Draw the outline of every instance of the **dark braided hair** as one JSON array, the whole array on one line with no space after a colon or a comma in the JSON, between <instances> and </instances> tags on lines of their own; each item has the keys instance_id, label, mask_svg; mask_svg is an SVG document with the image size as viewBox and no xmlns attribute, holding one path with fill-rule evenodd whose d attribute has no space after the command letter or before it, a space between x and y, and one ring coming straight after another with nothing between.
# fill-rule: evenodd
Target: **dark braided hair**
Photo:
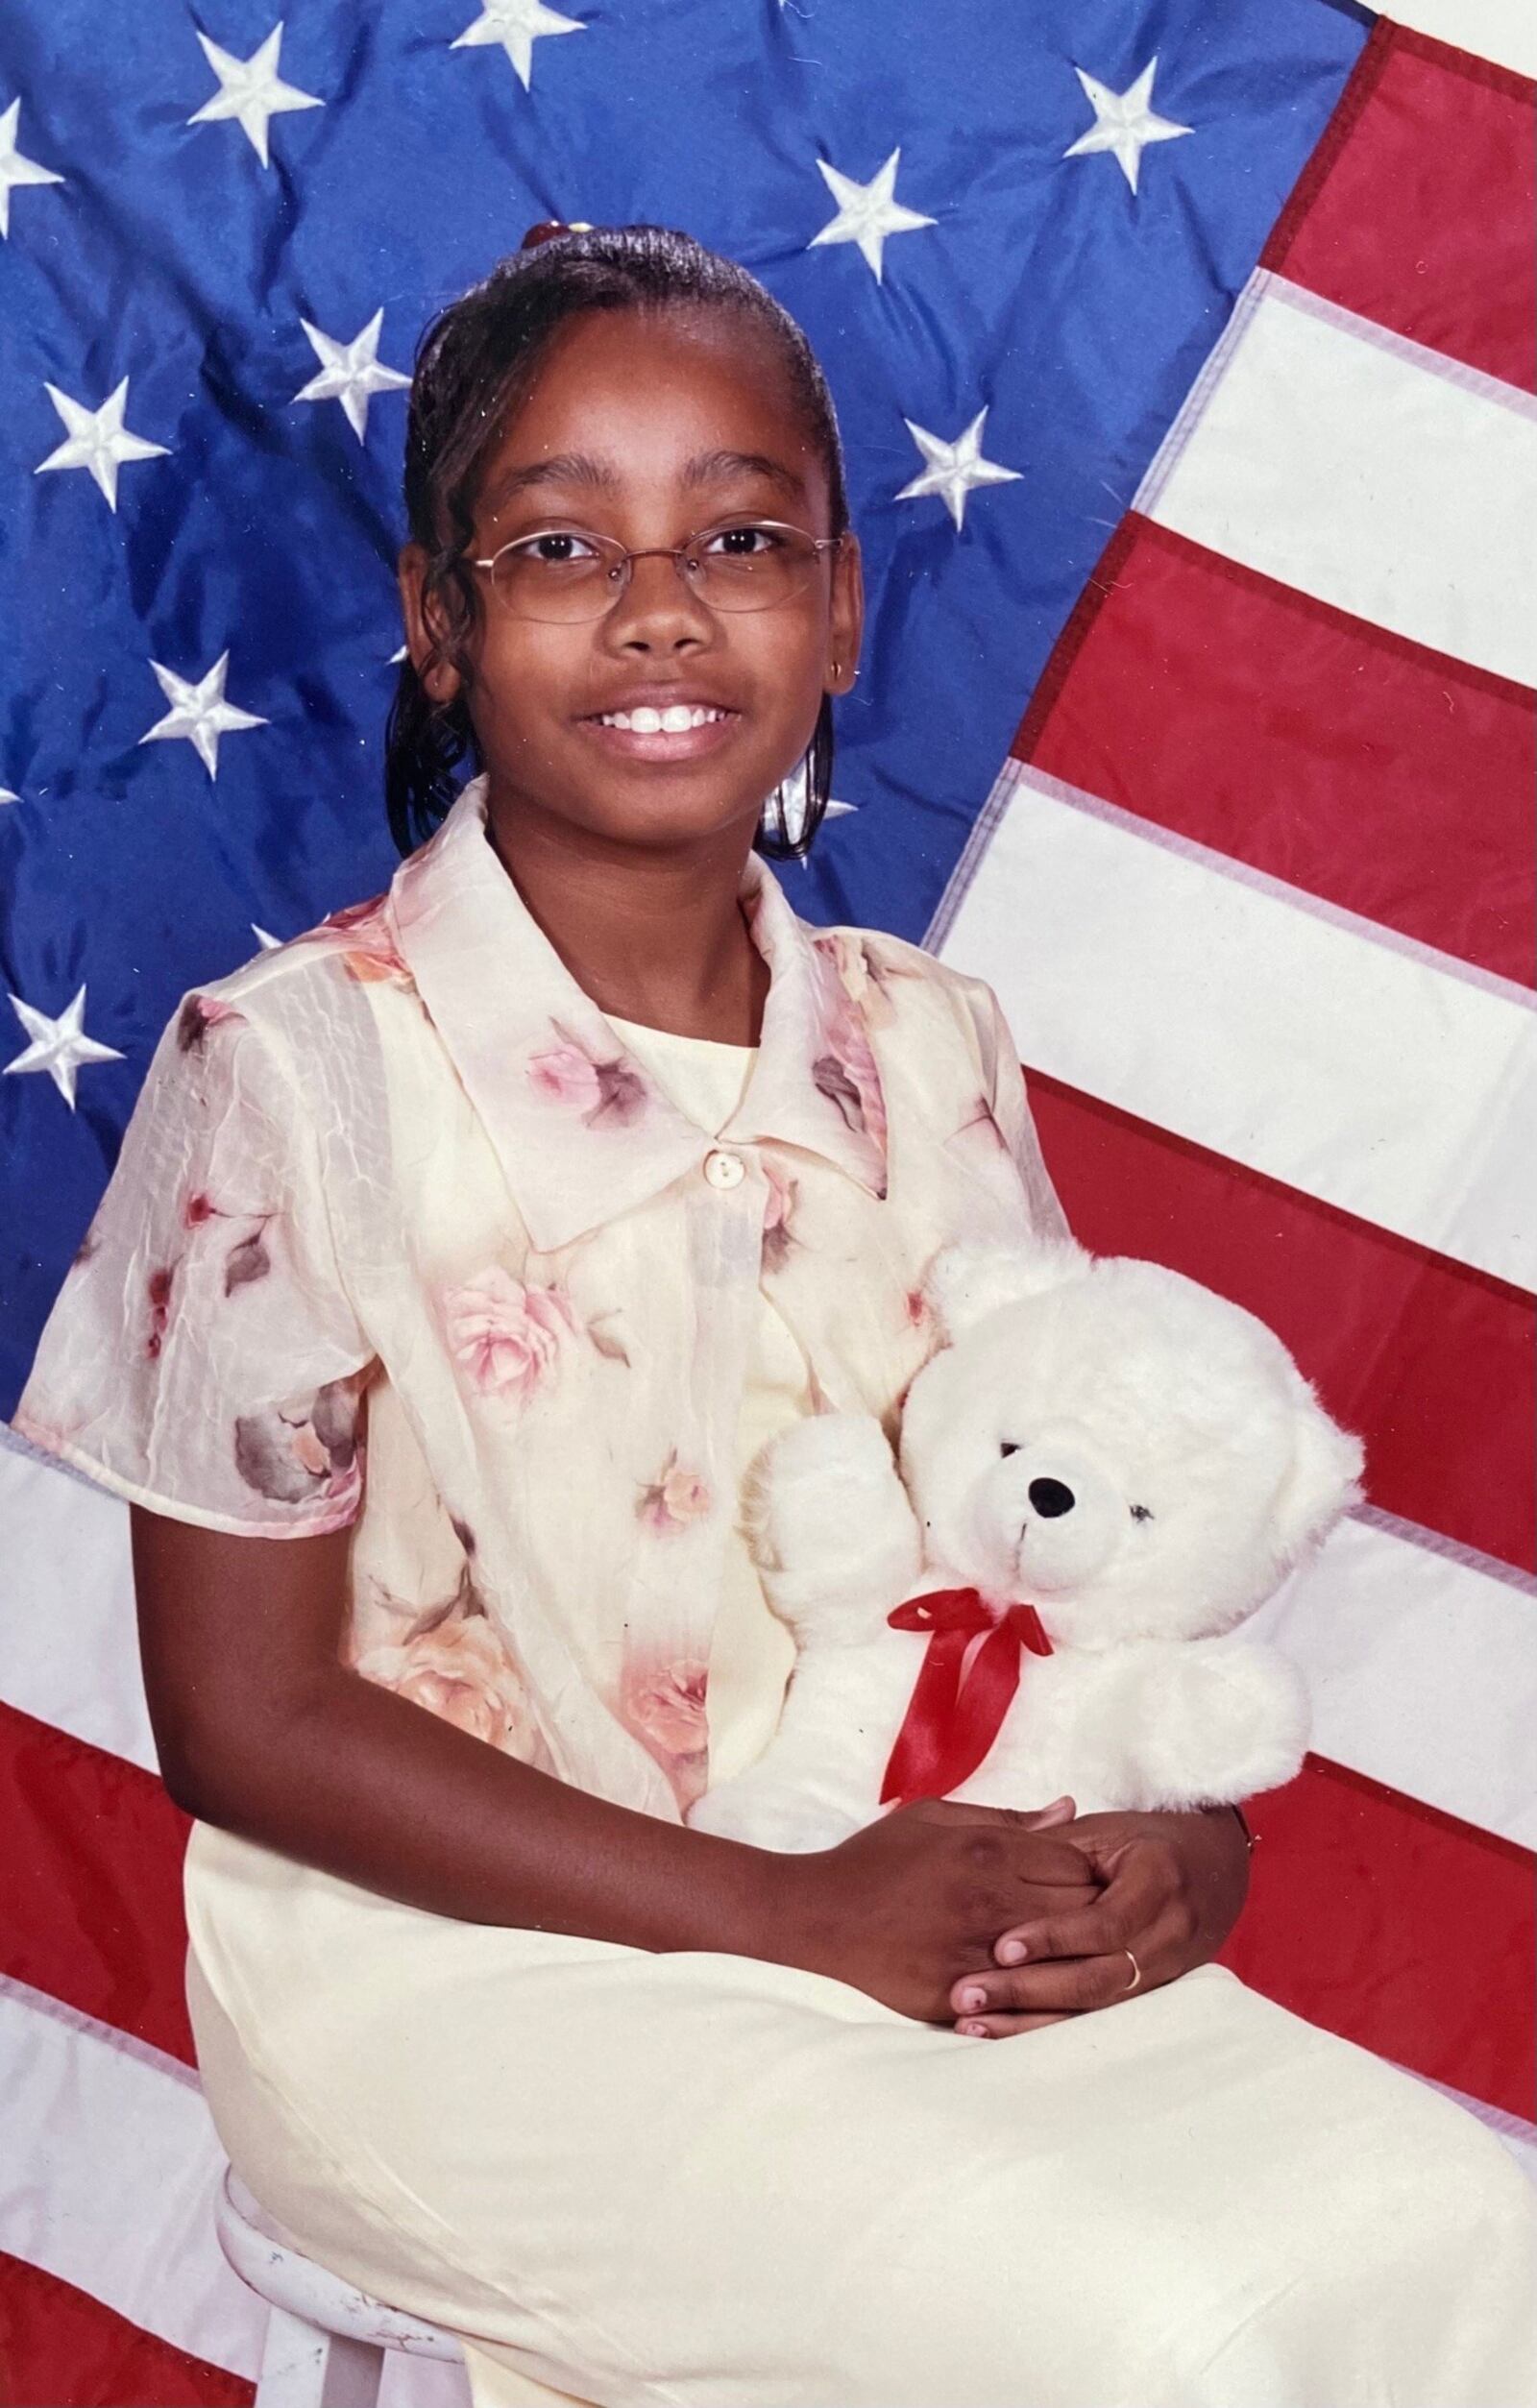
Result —
<instances>
[{"instance_id":1,"label":"dark braided hair","mask_svg":"<svg viewBox=\"0 0 1537 2408\"><path fill-rule=\"evenodd\" d=\"M837 415L823 374L800 326L748 271L676 230L644 224L598 229L543 224L530 229L522 248L435 317L418 346L409 401L403 485L409 534L428 554L423 593L441 629L424 669L451 662L460 672L460 690L451 703L434 703L408 659L403 664L386 728L385 791L390 829L400 852L406 855L440 824L456 795L460 764L481 767L465 696L470 675L466 645L482 604L465 562L474 541L473 515L480 471L558 328L580 312L698 304L735 308L766 331L777 348L828 477L832 534L847 530L848 513ZM783 784L772 798L773 824L760 828L755 847L772 858L803 858L827 809L834 749L831 698L825 693L805 760L805 807L792 835Z\"/></svg>"}]
</instances>

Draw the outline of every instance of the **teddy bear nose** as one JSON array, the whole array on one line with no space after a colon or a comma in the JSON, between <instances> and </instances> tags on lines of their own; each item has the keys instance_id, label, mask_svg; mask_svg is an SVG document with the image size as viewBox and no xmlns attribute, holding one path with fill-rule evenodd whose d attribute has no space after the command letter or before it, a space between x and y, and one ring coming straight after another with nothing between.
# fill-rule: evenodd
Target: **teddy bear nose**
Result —
<instances>
[{"instance_id":1,"label":"teddy bear nose","mask_svg":"<svg viewBox=\"0 0 1537 2408\"><path fill-rule=\"evenodd\" d=\"M1051 1477L1038 1477L1031 1481L1027 1494L1031 1504L1042 1518L1057 1518L1072 1510L1077 1502L1073 1491L1063 1483Z\"/></svg>"}]
</instances>

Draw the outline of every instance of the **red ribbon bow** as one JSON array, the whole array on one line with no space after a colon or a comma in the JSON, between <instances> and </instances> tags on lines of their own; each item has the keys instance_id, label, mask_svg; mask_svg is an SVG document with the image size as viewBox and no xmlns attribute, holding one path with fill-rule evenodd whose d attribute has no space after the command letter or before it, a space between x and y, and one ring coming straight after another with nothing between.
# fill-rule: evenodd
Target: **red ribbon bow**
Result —
<instances>
[{"instance_id":1,"label":"red ribbon bow","mask_svg":"<svg viewBox=\"0 0 1537 2408\"><path fill-rule=\"evenodd\" d=\"M1046 1658L1054 1649L1033 1604L1013 1604L999 1617L973 1588L930 1593L901 1604L887 1617L890 1627L929 1632L930 1640L912 1698L887 1765L880 1796L882 1805L947 1795L980 1766L995 1739L1019 1683L1023 1650ZM974 1636L987 1633L962 1683L963 1661Z\"/></svg>"}]
</instances>

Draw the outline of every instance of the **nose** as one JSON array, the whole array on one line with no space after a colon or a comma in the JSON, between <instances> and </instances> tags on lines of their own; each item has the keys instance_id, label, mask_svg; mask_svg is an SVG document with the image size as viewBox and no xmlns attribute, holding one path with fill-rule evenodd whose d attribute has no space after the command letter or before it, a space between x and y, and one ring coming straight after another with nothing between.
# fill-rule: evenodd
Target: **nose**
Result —
<instances>
[{"instance_id":1,"label":"nose","mask_svg":"<svg viewBox=\"0 0 1537 2408\"><path fill-rule=\"evenodd\" d=\"M676 558L658 549L644 551L633 556L627 584L604 619L605 633L612 647L627 650L655 651L676 650L685 644L708 641L715 629L707 605L698 597Z\"/></svg>"},{"instance_id":2,"label":"nose","mask_svg":"<svg viewBox=\"0 0 1537 2408\"><path fill-rule=\"evenodd\" d=\"M1043 1518L1056 1518L1072 1511L1077 1501L1073 1491L1061 1481L1049 1477L1038 1477L1031 1481L1027 1493L1031 1506Z\"/></svg>"}]
</instances>

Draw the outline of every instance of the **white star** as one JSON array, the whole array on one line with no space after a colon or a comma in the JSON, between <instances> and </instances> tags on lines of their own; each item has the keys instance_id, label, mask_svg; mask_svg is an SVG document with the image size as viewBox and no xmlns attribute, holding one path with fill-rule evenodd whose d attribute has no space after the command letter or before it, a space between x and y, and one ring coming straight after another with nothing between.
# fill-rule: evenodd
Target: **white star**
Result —
<instances>
[{"instance_id":1,"label":"white star","mask_svg":"<svg viewBox=\"0 0 1537 2408\"><path fill-rule=\"evenodd\" d=\"M195 686L153 660L150 664L163 693L174 707L139 740L141 743L159 740L184 739L192 742L211 780L216 779L219 739L226 734L267 724L266 718L250 714L225 701L224 690L229 655L228 649Z\"/></svg>"},{"instance_id":2,"label":"white star","mask_svg":"<svg viewBox=\"0 0 1537 2408\"><path fill-rule=\"evenodd\" d=\"M10 195L12 191L21 187L61 183L65 179L23 156L16 147L20 102L18 97L0 116L0 236L9 236Z\"/></svg>"},{"instance_id":3,"label":"white star","mask_svg":"<svg viewBox=\"0 0 1537 2408\"><path fill-rule=\"evenodd\" d=\"M585 30L585 26L544 5L542 0L482 0L482 13L450 45L453 47L501 45L525 89L531 85L533 42L541 37Z\"/></svg>"},{"instance_id":4,"label":"white star","mask_svg":"<svg viewBox=\"0 0 1537 2408\"><path fill-rule=\"evenodd\" d=\"M936 224L936 219L906 208L894 201L894 185L900 153L897 148L867 184L860 184L820 158L816 163L839 206L838 215L812 238L811 248L822 244L855 242L879 282L883 273L883 245L889 235Z\"/></svg>"},{"instance_id":5,"label":"white star","mask_svg":"<svg viewBox=\"0 0 1537 2408\"><path fill-rule=\"evenodd\" d=\"M805 761L803 757L782 783L782 788L767 798L761 815L761 824L768 831L777 834L780 828L780 801L783 805L784 833L793 841L804 827L808 797ZM858 806L836 798L828 798L824 815L828 820L854 813Z\"/></svg>"},{"instance_id":6,"label":"white star","mask_svg":"<svg viewBox=\"0 0 1537 2408\"><path fill-rule=\"evenodd\" d=\"M1118 95L1079 67L1074 69L1095 113L1095 124L1070 146L1063 158L1109 152L1114 156L1134 194L1136 190L1141 152L1147 144L1164 141L1191 133L1191 128L1158 115L1151 108L1151 92L1158 61L1156 54L1130 87Z\"/></svg>"},{"instance_id":7,"label":"white star","mask_svg":"<svg viewBox=\"0 0 1537 2408\"><path fill-rule=\"evenodd\" d=\"M859 806L835 798L830 798L825 808L824 818L829 821L838 817L854 814ZM809 870L811 863L810 854L801 856L800 865L803 871ZM800 824L792 818L791 825L793 830Z\"/></svg>"},{"instance_id":8,"label":"white star","mask_svg":"<svg viewBox=\"0 0 1537 2408\"><path fill-rule=\"evenodd\" d=\"M963 526L966 497L972 487L1017 479L1021 473L985 459L981 453L981 432L988 409L984 407L955 443L947 443L909 420L903 420L927 463L923 471L897 494L896 499L916 498L933 494L941 495L959 531Z\"/></svg>"},{"instance_id":9,"label":"white star","mask_svg":"<svg viewBox=\"0 0 1537 2408\"><path fill-rule=\"evenodd\" d=\"M7 805L16 803L21 798L13 790L0 788L0 805Z\"/></svg>"},{"instance_id":10,"label":"white star","mask_svg":"<svg viewBox=\"0 0 1537 2408\"><path fill-rule=\"evenodd\" d=\"M98 1043L84 1034L83 1021L86 987L83 985L63 1013L55 1020L12 993L12 1005L32 1043L4 1066L4 1075L47 1072L70 1109L74 1111L77 1071L82 1064L124 1058L119 1050Z\"/></svg>"},{"instance_id":11,"label":"white star","mask_svg":"<svg viewBox=\"0 0 1537 2408\"><path fill-rule=\"evenodd\" d=\"M269 163L269 119L277 113L323 107L323 101L281 81L277 72L284 23L281 19L252 57L244 61L224 51L199 30L196 36L221 88L186 121L191 124L233 119L238 122L254 146L264 169Z\"/></svg>"},{"instance_id":12,"label":"white star","mask_svg":"<svg viewBox=\"0 0 1537 2408\"><path fill-rule=\"evenodd\" d=\"M358 441L365 440L369 401L375 393L409 386L411 377L378 363L377 355L383 312L381 307L350 344L333 339L303 318L302 328L322 366L321 371L294 398L295 401L338 401Z\"/></svg>"},{"instance_id":13,"label":"white star","mask_svg":"<svg viewBox=\"0 0 1537 2408\"><path fill-rule=\"evenodd\" d=\"M262 952L278 949L283 940L271 934L257 924L251 923L252 930Z\"/></svg>"},{"instance_id":14,"label":"white star","mask_svg":"<svg viewBox=\"0 0 1537 2408\"><path fill-rule=\"evenodd\" d=\"M140 438L127 429L124 423L129 379L125 377L108 400L93 412L48 382L44 387L67 432L67 439L37 465L34 473L81 469L87 471L114 512L117 504L117 477L120 465L156 456L168 456L168 448Z\"/></svg>"}]
</instances>

